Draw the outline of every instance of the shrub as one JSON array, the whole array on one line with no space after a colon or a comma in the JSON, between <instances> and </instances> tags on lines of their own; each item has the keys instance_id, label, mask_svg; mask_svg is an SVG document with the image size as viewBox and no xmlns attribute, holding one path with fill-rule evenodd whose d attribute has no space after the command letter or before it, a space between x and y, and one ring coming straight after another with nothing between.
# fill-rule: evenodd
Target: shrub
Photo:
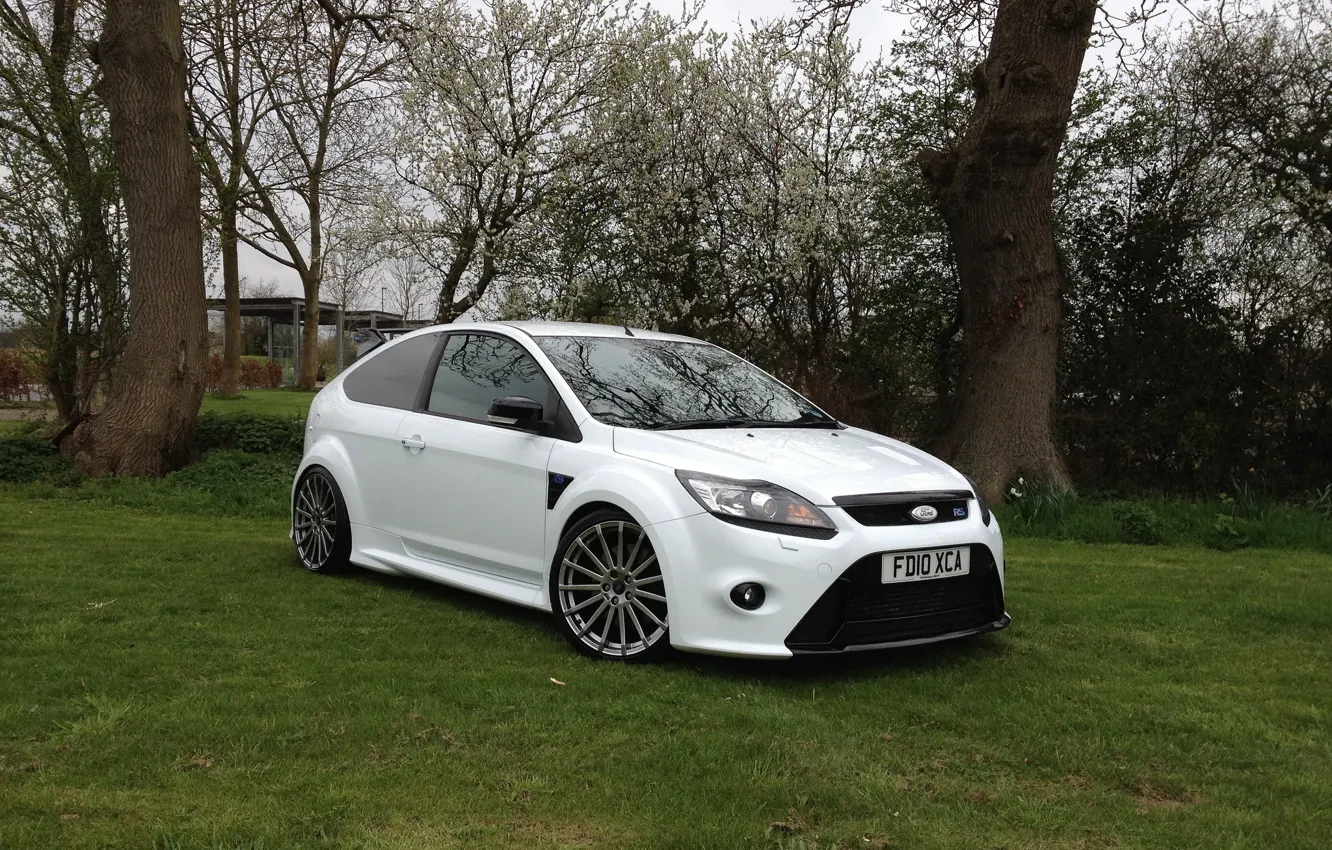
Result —
<instances>
[{"instance_id":1,"label":"shrub","mask_svg":"<svg viewBox=\"0 0 1332 850\"><path fill-rule=\"evenodd\" d=\"M30 365L19 348L0 349L0 400L9 401L19 401L26 400L31 379L31 370Z\"/></svg>"},{"instance_id":2,"label":"shrub","mask_svg":"<svg viewBox=\"0 0 1332 850\"><path fill-rule=\"evenodd\" d=\"M1112 508L1112 515L1119 527L1121 538L1128 543L1148 545L1159 545L1163 539L1160 517L1149 506L1138 503L1119 503Z\"/></svg>"},{"instance_id":3,"label":"shrub","mask_svg":"<svg viewBox=\"0 0 1332 850\"><path fill-rule=\"evenodd\" d=\"M252 454L238 451L216 450L208 453L197 463L169 475L166 479L168 486L190 488L202 491L208 495L211 509L225 515L285 515L297 460L290 455Z\"/></svg>"},{"instance_id":4,"label":"shrub","mask_svg":"<svg viewBox=\"0 0 1332 850\"><path fill-rule=\"evenodd\" d=\"M301 454L304 444L304 418L239 412L235 413L219 413L209 412L200 415L197 422L195 439L197 448L204 452L215 449L225 449L264 454Z\"/></svg>"},{"instance_id":5,"label":"shrub","mask_svg":"<svg viewBox=\"0 0 1332 850\"><path fill-rule=\"evenodd\" d=\"M65 479L72 466L64 459L59 456L56 446L51 441L30 437L12 437L0 439L0 481L11 483L28 483L55 478Z\"/></svg>"},{"instance_id":6,"label":"shrub","mask_svg":"<svg viewBox=\"0 0 1332 850\"><path fill-rule=\"evenodd\" d=\"M243 357L241 361L238 382L239 387L243 389L272 389L281 386L284 371L280 364L261 358ZM217 392L221 387L222 361L219 355L213 354L209 357L206 373L206 384L208 391Z\"/></svg>"}]
</instances>

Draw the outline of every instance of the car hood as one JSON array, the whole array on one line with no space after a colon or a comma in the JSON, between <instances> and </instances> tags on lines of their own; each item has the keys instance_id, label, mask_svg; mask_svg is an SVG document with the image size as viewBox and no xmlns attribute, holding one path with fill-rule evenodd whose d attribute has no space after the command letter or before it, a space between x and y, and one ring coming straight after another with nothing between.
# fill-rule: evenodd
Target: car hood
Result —
<instances>
[{"instance_id":1,"label":"car hood","mask_svg":"<svg viewBox=\"0 0 1332 850\"><path fill-rule=\"evenodd\" d=\"M908 491L972 489L964 477L940 460L899 441L856 428L841 430L803 428L707 429L658 432L616 428L614 436L615 452L670 467L741 479L762 479L794 491L822 506L830 505L835 496Z\"/></svg>"}]
</instances>

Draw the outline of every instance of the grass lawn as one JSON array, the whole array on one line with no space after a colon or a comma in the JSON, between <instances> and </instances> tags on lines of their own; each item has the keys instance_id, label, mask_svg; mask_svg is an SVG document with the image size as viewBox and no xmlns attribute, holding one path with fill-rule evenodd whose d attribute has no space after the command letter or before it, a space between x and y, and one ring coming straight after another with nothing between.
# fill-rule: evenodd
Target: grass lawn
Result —
<instances>
[{"instance_id":1,"label":"grass lawn","mask_svg":"<svg viewBox=\"0 0 1332 850\"><path fill-rule=\"evenodd\" d=\"M1332 557L1300 551L1183 549L1014 540L1009 553L1011 629L994 636L941 648L804 663L750 663L683 655L656 667L595 663L575 656L545 617L431 585L359 572L342 579L308 575L297 566L281 520L208 516L34 498L11 486L0 496L0 847L251 848L951 848L1325 847L1332 832Z\"/></svg>"},{"instance_id":2,"label":"grass lawn","mask_svg":"<svg viewBox=\"0 0 1332 850\"><path fill-rule=\"evenodd\" d=\"M226 398L210 393L205 395L201 407L202 412L240 412L262 414L293 415L305 416L314 397L314 392L282 388L283 389L257 389L241 390L236 398Z\"/></svg>"}]
</instances>

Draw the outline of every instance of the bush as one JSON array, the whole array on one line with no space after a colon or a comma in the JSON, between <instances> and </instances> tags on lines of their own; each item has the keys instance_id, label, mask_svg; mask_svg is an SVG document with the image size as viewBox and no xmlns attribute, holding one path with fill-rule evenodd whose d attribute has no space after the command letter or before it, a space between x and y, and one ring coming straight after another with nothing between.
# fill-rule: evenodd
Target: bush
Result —
<instances>
[{"instance_id":1,"label":"bush","mask_svg":"<svg viewBox=\"0 0 1332 850\"><path fill-rule=\"evenodd\" d=\"M221 413L209 412L200 415L197 422L195 439L197 448L204 453L215 448L262 454L301 454L304 444L304 418L250 413Z\"/></svg>"},{"instance_id":2,"label":"bush","mask_svg":"<svg viewBox=\"0 0 1332 850\"><path fill-rule=\"evenodd\" d=\"M1163 537L1160 518L1151 508L1143 504L1130 502L1117 504L1112 508L1112 515L1117 523L1124 542L1136 544L1155 545L1162 543Z\"/></svg>"},{"instance_id":3,"label":"bush","mask_svg":"<svg viewBox=\"0 0 1332 850\"><path fill-rule=\"evenodd\" d=\"M26 401L31 380L31 367L19 348L0 349L0 401Z\"/></svg>"},{"instance_id":4,"label":"bush","mask_svg":"<svg viewBox=\"0 0 1332 850\"><path fill-rule=\"evenodd\" d=\"M261 358L242 357L238 382L240 389L272 389L280 386L283 378L283 368L278 363ZM217 392L221 387L222 361L219 355L213 354L209 357L206 373L206 384L208 391Z\"/></svg>"},{"instance_id":5,"label":"bush","mask_svg":"<svg viewBox=\"0 0 1332 850\"><path fill-rule=\"evenodd\" d=\"M72 465L58 455L57 447L47 440L25 436L0 439L0 482L15 483L28 483L59 478L60 483L66 483L72 470Z\"/></svg>"}]
</instances>

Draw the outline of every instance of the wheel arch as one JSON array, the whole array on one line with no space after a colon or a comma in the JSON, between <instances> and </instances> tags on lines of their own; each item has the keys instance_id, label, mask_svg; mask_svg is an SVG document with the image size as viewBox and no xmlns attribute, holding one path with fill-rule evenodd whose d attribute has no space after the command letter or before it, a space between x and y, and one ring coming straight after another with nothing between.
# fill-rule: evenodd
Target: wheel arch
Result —
<instances>
[{"instance_id":1,"label":"wheel arch","mask_svg":"<svg viewBox=\"0 0 1332 850\"><path fill-rule=\"evenodd\" d=\"M321 467L333 478L342 496L349 522L356 524L364 524L364 506L360 487L348 452L343 444L332 435L319 438L306 452L294 477L289 503L293 506L297 486L306 473L313 467Z\"/></svg>"}]
</instances>

